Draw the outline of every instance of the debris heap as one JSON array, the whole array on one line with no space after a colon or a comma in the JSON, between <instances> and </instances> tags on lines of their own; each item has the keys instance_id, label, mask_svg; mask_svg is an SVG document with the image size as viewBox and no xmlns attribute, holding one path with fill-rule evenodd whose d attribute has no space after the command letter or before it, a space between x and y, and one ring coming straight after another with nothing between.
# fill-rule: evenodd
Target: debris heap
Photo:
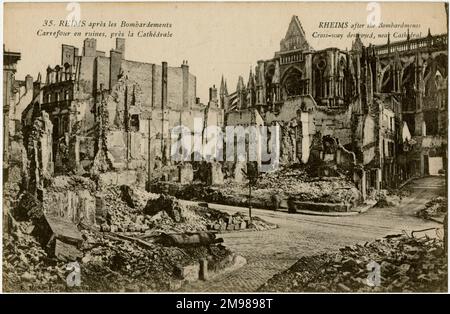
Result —
<instances>
[{"instance_id":1,"label":"debris heap","mask_svg":"<svg viewBox=\"0 0 450 314\"><path fill-rule=\"evenodd\" d=\"M239 212L232 215L213 209L209 209L205 210L200 206L199 214L204 216L210 221L207 226L208 229L222 232L223 231L248 230L255 230L260 231L274 229L278 227L277 225L266 221L258 217L252 217L251 220L249 216Z\"/></svg>"},{"instance_id":2,"label":"debris heap","mask_svg":"<svg viewBox=\"0 0 450 314\"><path fill-rule=\"evenodd\" d=\"M256 183L252 188L252 196L251 200L252 206L257 208L278 209L282 201L286 201L291 198L297 201L319 203L344 204L348 204L352 207L357 206L362 200L360 192L354 183L344 174L337 172L336 177L314 177L310 176L304 167L297 166L281 169L277 171L261 174ZM195 183L188 185L172 182L162 182L154 188L157 190L166 192L182 199L193 200L198 200L235 206L248 206L248 181L238 182L232 179L227 181L225 185L221 186L210 186L199 183Z\"/></svg>"},{"instance_id":3,"label":"debris heap","mask_svg":"<svg viewBox=\"0 0 450 314\"><path fill-rule=\"evenodd\" d=\"M3 285L4 291L170 291L179 289L183 283L201 279L210 271L219 272L235 263L235 254L219 243L224 240L216 237L216 232L207 231L217 220L230 216L195 204L188 204L171 196L153 194L128 186L116 186L97 189L88 178L74 177L56 177L44 192L42 200L25 191L15 202L15 206L7 218L12 227L4 234ZM66 280L73 270L70 263L79 263L80 285L70 286ZM243 221L242 216L231 216L233 224ZM265 223L255 218L259 223L257 230Z\"/></svg>"},{"instance_id":4,"label":"debris heap","mask_svg":"<svg viewBox=\"0 0 450 314\"><path fill-rule=\"evenodd\" d=\"M446 198L442 197L437 197L432 200L426 203L424 208L420 209L416 214L417 216L425 219L437 221L441 223L443 222L444 218L447 213L448 207L448 203Z\"/></svg>"},{"instance_id":5,"label":"debris heap","mask_svg":"<svg viewBox=\"0 0 450 314\"><path fill-rule=\"evenodd\" d=\"M331 292L442 292L447 291L447 257L442 241L438 239L431 239L426 237L418 239L405 236L399 236L380 239L363 245L348 246L341 249L339 253L316 255L302 258L288 270L276 275L258 289L261 291L304 292ZM369 265L375 261L380 267L380 286L373 286L377 281L368 282L368 278L375 278L370 276L375 269Z\"/></svg>"}]
</instances>

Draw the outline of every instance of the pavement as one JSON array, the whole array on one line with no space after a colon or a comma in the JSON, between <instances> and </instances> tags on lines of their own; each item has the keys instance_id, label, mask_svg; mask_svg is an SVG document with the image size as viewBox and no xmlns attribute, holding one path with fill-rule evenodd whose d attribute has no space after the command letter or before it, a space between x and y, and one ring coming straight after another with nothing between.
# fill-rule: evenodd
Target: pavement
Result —
<instances>
[{"instance_id":1,"label":"pavement","mask_svg":"<svg viewBox=\"0 0 450 314\"><path fill-rule=\"evenodd\" d=\"M288 268L301 257L335 251L342 247L374 240L390 234L395 234L429 228L443 226L438 223L415 217L416 211L432 198L445 191L445 177L426 177L412 181L403 188L413 191L408 197L404 197L399 206L386 208L373 208L359 215L334 217L326 216L310 216L265 210L253 209L252 214L278 225L278 229L257 232L233 233L222 234L226 246L247 259L247 264L240 268L220 275L209 281L199 281L183 286L182 291L211 292L250 292L254 291L274 275ZM247 212L247 208L210 204L210 207L233 213L238 211Z\"/></svg>"}]
</instances>

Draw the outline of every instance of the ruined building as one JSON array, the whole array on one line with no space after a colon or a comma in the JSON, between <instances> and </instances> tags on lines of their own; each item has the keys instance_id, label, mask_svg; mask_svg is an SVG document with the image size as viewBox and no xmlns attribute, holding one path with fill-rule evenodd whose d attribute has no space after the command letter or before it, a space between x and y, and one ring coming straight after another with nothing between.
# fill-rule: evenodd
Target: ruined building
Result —
<instances>
[{"instance_id":1,"label":"ruined building","mask_svg":"<svg viewBox=\"0 0 450 314\"><path fill-rule=\"evenodd\" d=\"M309 44L304 30L297 16L293 16L285 36L280 43L280 49L271 59L258 61L254 71L250 70L248 84L239 76L236 92L228 93L226 84L222 83L220 91L221 104L226 111L225 125L249 125L260 119L264 125L279 125L281 129L281 163L317 163L318 174L326 175L330 165L345 167L353 171L355 180L365 194L366 187L378 188L398 185L397 178L404 179L413 175L434 174L445 165L447 120L447 35L432 36L429 32L426 38L410 39L409 35L406 41L391 43L389 37L386 45L365 46L357 35L350 50L331 48L316 51Z\"/></svg>"},{"instance_id":2,"label":"ruined building","mask_svg":"<svg viewBox=\"0 0 450 314\"><path fill-rule=\"evenodd\" d=\"M9 130L12 123L10 123L10 116L14 113L15 96L16 92L15 91L16 83L15 76L17 64L21 57L21 53L15 52L5 51L5 48L3 48L3 116L3 179L5 183L8 179L9 173L8 169L9 167L9 160L10 156L9 151L10 144L9 137Z\"/></svg>"},{"instance_id":3,"label":"ruined building","mask_svg":"<svg viewBox=\"0 0 450 314\"><path fill-rule=\"evenodd\" d=\"M29 139L36 125L36 119L42 118L42 112L47 113L52 126L51 139L47 148L42 148L47 152L51 151L47 158L49 171L55 174L90 174L98 177L104 184L138 184L143 185L153 176L158 177L163 166L170 166L170 129L181 124L191 128L195 117L203 119L206 125L223 125L223 111L219 106L216 87L211 87L209 104L203 105L196 96L196 78L189 70L188 61L183 61L180 67L171 67L165 62L158 64L126 60L125 39L117 39L115 49L111 49L108 57L104 52L96 50L96 39L85 39L82 51L71 45L62 45L60 64L47 68L45 82L39 92L22 114L25 137Z\"/></svg>"},{"instance_id":4,"label":"ruined building","mask_svg":"<svg viewBox=\"0 0 450 314\"><path fill-rule=\"evenodd\" d=\"M13 164L10 153L9 153L11 144L9 138L9 132L11 108L14 108L15 80L16 67L18 62L21 58L21 53L6 51L4 46L3 48L3 162L2 169L4 189L9 182L10 173L9 169L11 164ZM3 198L3 226L4 230L8 230L8 210L9 206L7 196Z\"/></svg>"},{"instance_id":5,"label":"ruined building","mask_svg":"<svg viewBox=\"0 0 450 314\"><path fill-rule=\"evenodd\" d=\"M188 62L184 60L180 67L171 67L165 62L158 64L126 60L124 39L117 39L115 48L108 53L96 50L96 39L86 39L81 53L75 46L63 45L60 64L48 68L45 77L27 78L19 87L23 95L14 110L13 119L22 118L21 132L27 153L30 190L40 190L47 176L71 173L95 177L103 184L146 184L159 179L188 183L198 179L207 183L223 183L224 177L242 181L246 163L214 161L207 164L176 161L171 158L171 129L181 125L197 132L193 124L200 118L203 125L200 134L209 126L278 126L280 131L280 163L287 166L296 163L311 164L319 176L330 176L339 167L349 172L364 196L369 188L376 189L394 187L413 175L437 174L445 168L447 147L447 35L432 36L429 32L426 37L391 43L389 36L385 45L365 45L357 35L351 48L344 50L332 47L317 51L308 43L306 34L298 18L294 15L276 53L271 59L258 61L256 67L249 70L248 81L240 76L235 91L231 93L224 77L218 90L214 85L210 90L208 104L202 104L196 94L196 77L190 73ZM200 167L208 170L206 177ZM276 137L269 133L269 141Z\"/></svg>"}]
</instances>

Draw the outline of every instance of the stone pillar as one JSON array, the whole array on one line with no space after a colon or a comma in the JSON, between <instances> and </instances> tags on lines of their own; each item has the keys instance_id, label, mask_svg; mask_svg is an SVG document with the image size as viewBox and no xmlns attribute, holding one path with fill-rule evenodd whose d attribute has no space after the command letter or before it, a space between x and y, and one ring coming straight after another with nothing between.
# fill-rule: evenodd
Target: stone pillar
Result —
<instances>
[{"instance_id":1,"label":"stone pillar","mask_svg":"<svg viewBox=\"0 0 450 314\"><path fill-rule=\"evenodd\" d=\"M180 165L179 166L179 182L182 184L187 184L192 183L194 175L193 173L193 169L191 163L184 163Z\"/></svg>"},{"instance_id":2,"label":"stone pillar","mask_svg":"<svg viewBox=\"0 0 450 314\"><path fill-rule=\"evenodd\" d=\"M366 171L364 170L362 170L361 175L361 191L363 200L366 200L367 194L367 186Z\"/></svg>"},{"instance_id":3,"label":"stone pillar","mask_svg":"<svg viewBox=\"0 0 450 314\"><path fill-rule=\"evenodd\" d=\"M377 168L376 171L376 190L378 190L378 192L381 188L382 174L382 170L381 168Z\"/></svg>"},{"instance_id":4,"label":"stone pillar","mask_svg":"<svg viewBox=\"0 0 450 314\"><path fill-rule=\"evenodd\" d=\"M236 161L234 167L234 178L235 182L241 183L245 181L244 175L242 171L246 171L246 162L244 161Z\"/></svg>"},{"instance_id":5,"label":"stone pillar","mask_svg":"<svg viewBox=\"0 0 450 314\"><path fill-rule=\"evenodd\" d=\"M200 260L200 271L199 275L200 279L206 281L209 279L208 268L208 260L205 258Z\"/></svg>"},{"instance_id":6,"label":"stone pillar","mask_svg":"<svg viewBox=\"0 0 450 314\"><path fill-rule=\"evenodd\" d=\"M425 163L424 159L424 155L422 153L420 156L420 175L423 176L425 175L424 163Z\"/></svg>"},{"instance_id":7,"label":"stone pillar","mask_svg":"<svg viewBox=\"0 0 450 314\"><path fill-rule=\"evenodd\" d=\"M208 182L211 185L221 185L224 183L224 179L221 167L221 164L217 162L213 162L209 164L209 170L210 168Z\"/></svg>"},{"instance_id":8,"label":"stone pillar","mask_svg":"<svg viewBox=\"0 0 450 314\"><path fill-rule=\"evenodd\" d=\"M120 70L121 66L122 58L122 53L118 51L114 50L110 50L110 72L109 89L112 90L117 83L119 79Z\"/></svg>"},{"instance_id":9,"label":"stone pillar","mask_svg":"<svg viewBox=\"0 0 450 314\"><path fill-rule=\"evenodd\" d=\"M301 112L302 135L302 146L301 151L302 149L302 155L301 159L302 163L306 164L308 162L310 153L310 147L309 126L309 116L308 112Z\"/></svg>"}]
</instances>

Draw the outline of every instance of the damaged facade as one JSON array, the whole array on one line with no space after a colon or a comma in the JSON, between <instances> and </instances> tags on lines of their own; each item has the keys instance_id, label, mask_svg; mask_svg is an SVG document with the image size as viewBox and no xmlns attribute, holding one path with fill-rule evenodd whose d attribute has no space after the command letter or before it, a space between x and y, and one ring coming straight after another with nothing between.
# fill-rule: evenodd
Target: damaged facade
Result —
<instances>
[{"instance_id":1,"label":"damaged facade","mask_svg":"<svg viewBox=\"0 0 450 314\"><path fill-rule=\"evenodd\" d=\"M357 35L350 50L331 48L316 51L310 46L298 17L293 16L279 49L271 59L258 61L255 68L251 69L247 83L240 76L235 92L229 93L226 80L222 78L219 90L214 86L210 88L208 104L202 104L196 94L196 77L190 72L188 62L184 60L180 67L171 67L165 62L158 64L126 60L125 41L119 38L108 54L97 50L95 39L85 39L82 51L71 45L62 45L61 61L57 66L47 68L45 78L39 75L36 82L29 76L19 86L20 96L10 116L16 122L9 124L10 136L22 136L24 154L23 171L27 188L39 195L45 186L45 178L61 174L88 175L102 186L127 184L150 188L154 181L172 181L188 184L194 181L215 185L229 179L239 182L245 181L246 161L176 161L171 159L171 130L181 125L195 131L194 120L202 120L202 142L205 128L211 126L278 126L280 131L280 165L287 166L297 163L313 165L314 176L334 176L338 167L351 173L364 198L368 191L398 186L401 182L415 175L437 174L446 165L447 99L447 35L438 35L415 39L375 46L365 46ZM273 142L274 134L269 134L268 140Z\"/></svg>"},{"instance_id":2,"label":"damaged facade","mask_svg":"<svg viewBox=\"0 0 450 314\"><path fill-rule=\"evenodd\" d=\"M415 175L435 174L445 167L447 146L446 138L447 126L447 35L432 36L429 32L427 37L412 39L408 36L406 41L391 43L389 37L386 45L365 46L358 35L349 51L331 48L315 51L306 40L306 35L297 16L293 16L284 39L280 43L280 49L272 59L258 61L255 70L251 70L247 84L239 77L236 91L229 94L226 84L222 82L220 93L221 106L225 109L225 124L230 125L255 125L254 115L258 115L265 125L278 124L281 128L281 163L287 165L299 162L306 163L317 163L318 175L330 175L336 166L353 170L354 180L364 195L368 188L378 189L398 186L401 181Z\"/></svg>"},{"instance_id":3,"label":"damaged facade","mask_svg":"<svg viewBox=\"0 0 450 314\"><path fill-rule=\"evenodd\" d=\"M184 60L180 67L171 67L165 62L159 64L131 61L125 58L125 39L117 39L115 49L111 49L109 56L97 50L95 39L86 39L81 54L75 46L62 45L61 63L53 67L48 66L45 81L39 92L22 112L25 138L29 138L37 119L45 112L48 116L53 128L50 141L44 150L52 152L50 157L55 175L71 173L81 175L90 174L106 185L135 184L144 186L154 179L181 180L180 176L188 179L194 175L183 165L173 165L170 159L170 131L174 126L183 125L192 130L194 118L202 119L205 125L223 125L223 111L219 107L216 87L211 87L209 104L203 105L196 94L196 78L189 70L188 62Z\"/></svg>"}]
</instances>

